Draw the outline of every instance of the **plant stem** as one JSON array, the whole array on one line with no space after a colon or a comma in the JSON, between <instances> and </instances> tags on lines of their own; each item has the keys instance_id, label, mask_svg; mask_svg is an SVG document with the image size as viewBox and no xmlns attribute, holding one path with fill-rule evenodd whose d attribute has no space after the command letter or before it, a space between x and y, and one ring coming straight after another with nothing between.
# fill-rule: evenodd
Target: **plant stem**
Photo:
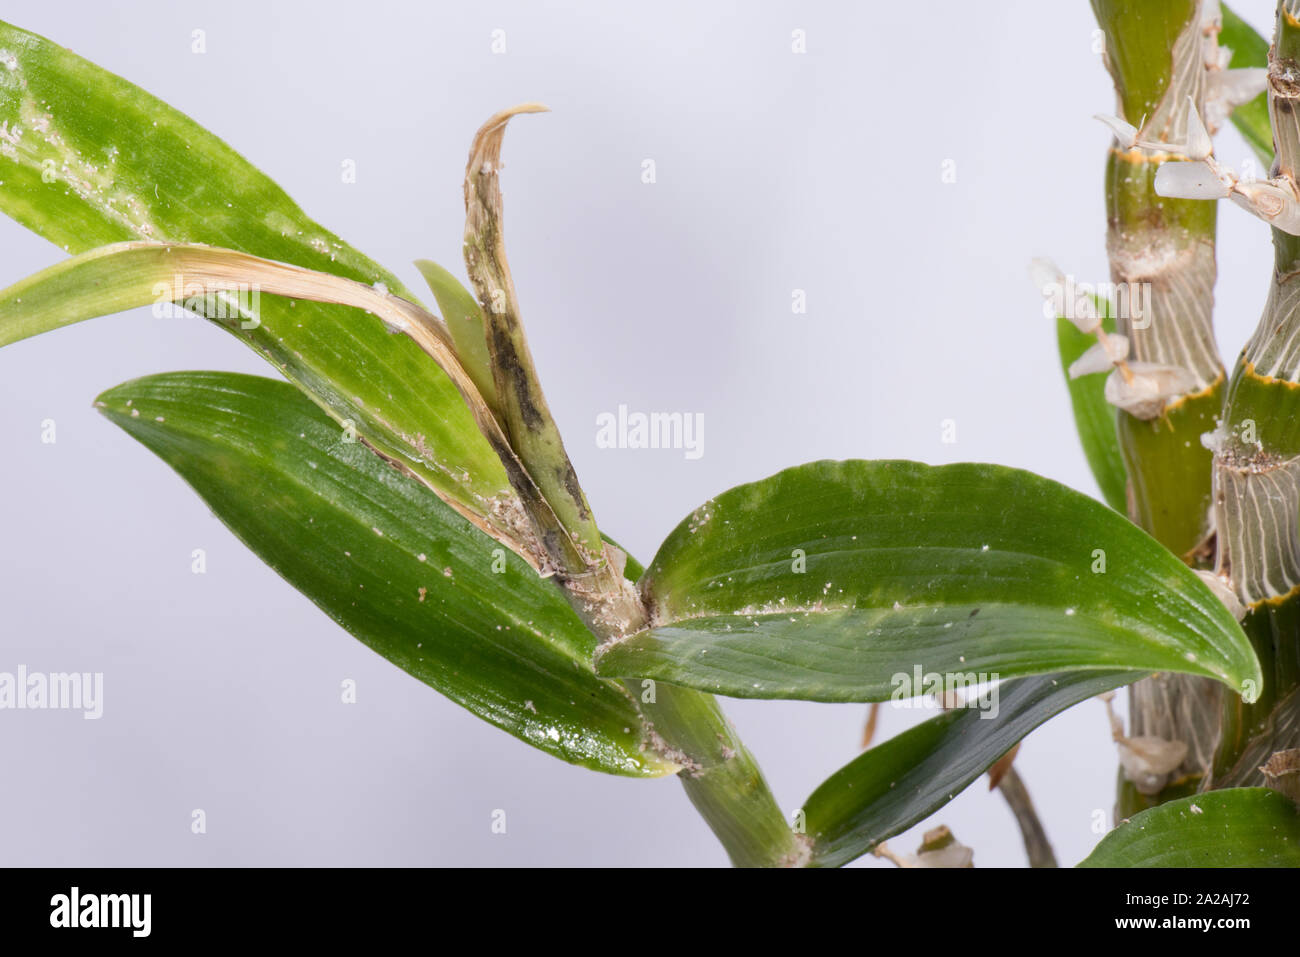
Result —
<instances>
[{"instance_id":1,"label":"plant stem","mask_svg":"<svg viewBox=\"0 0 1300 957\"><path fill-rule=\"evenodd\" d=\"M721 842L735 866L804 866L809 858L808 842L786 822L757 764L726 719L713 696L688 689L651 683L633 681L629 683L667 756L687 763L679 777L690 800ZM655 700L651 704L643 701L650 690Z\"/></svg>"},{"instance_id":2,"label":"plant stem","mask_svg":"<svg viewBox=\"0 0 1300 957\"><path fill-rule=\"evenodd\" d=\"M1106 168L1107 244L1113 282L1150 291L1144 314L1117 316L1118 331L1130 338L1132 359L1181 368L1192 374L1193 390L1168 402L1160 416L1146 421L1120 411L1117 420L1118 437L1128 475L1129 518L1190 564L1205 566L1209 554L1212 454L1200 444L1200 435L1214 428L1223 392L1223 368L1215 347L1211 318L1216 274L1215 254L1216 204L1161 197L1153 189L1156 172L1172 153L1112 145ZM1203 0L1093 0L1093 9L1105 36L1106 64L1114 80L1120 116L1140 129L1140 138L1147 142L1177 142L1186 136L1188 97L1203 115L1208 80L1204 47L1214 41L1203 27ZM1217 736L1219 689L1211 680L1174 675L1158 675L1134 684L1130 691L1130 734L1186 741L1189 755L1178 777L1204 774ZM1121 789L1120 816L1128 812Z\"/></svg>"},{"instance_id":3,"label":"plant stem","mask_svg":"<svg viewBox=\"0 0 1300 957\"><path fill-rule=\"evenodd\" d=\"M542 111L542 107L527 105L496 113L475 135L465 176L466 229L464 250L467 268L481 308L500 425L507 441L494 443L540 543L539 566L548 567L573 608L601 644L645 629L649 620L641 595L624 574L626 555L603 541L547 404L528 348L504 244L499 176L502 139L508 120L517 113ZM636 679L623 683L643 714L647 747L681 767L678 773L689 798L738 866L801 866L810 858L806 841L787 824L755 760L732 729L712 695Z\"/></svg>"},{"instance_id":4,"label":"plant stem","mask_svg":"<svg viewBox=\"0 0 1300 957\"><path fill-rule=\"evenodd\" d=\"M726 849L734 866L803 866L809 858L808 843L787 824L753 756L734 731L712 695L651 680L628 679L624 683L643 714L649 730L647 746L682 767L678 775L689 798ZM644 604L632 583L601 576L581 580L581 591L574 591L574 581L560 582L579 615L602 643L641 630L648 623Z\"/></svg>"},{"instance_id":5,"label":"plant stem","mask_svg":"<svg viewBox=\"0 0 1300 957\"><path fill-rule=\"evenodd\" d=\"M1026 787L1014 767L1009 767L999 781L998 787L1011 810L1019 827L1031 868L1056 868L1058 864L1049 840Z\"/></svg>"},{"instance_id":6,"label":"plant stem","mask_svg":"<svg viewBox=\"0 0 1300 957\"><path fill-rule=\"evenodd\" d=\"M1262 665L1265 684L1251 703L1225 694L1221 711L1222 730L1207 787L1226 787L1264 784L1260 767L1272 753L1300 746L1300 532L1296 523L1300 505L1286 490L1300 485L1300 298L1300 238L1274 228L1274 263L1269 294L1259 325L1235 367L1215 443L1215 506L1219 540L1219 571L1228 577L1238 598L1250 610L1242 624ZM1300 162L1300 62L1300 27L1279 2L1275 42L1269 58L1268 105L1276 149L1273 174L1295 183Z\"/></svg>"},{"instance_id":7,"label":"plant stem","mask_svg":"<svg viewBox=\"0 0 1300 957\"><path fill-rule=\"evenodd\" d=\"M714 696L648 679L627 679L624 684L639 707L649 729L647 746L682 767L678 775L690 800L723 845L735 866L804 866L809 856L807 842L787 824L756 762L721 711ZM581 591L575 591L573 581L561 582L576 611L602 643L643 629L647 624L646 609L638 591L626 580L613 581L608 575L583 579Z\"/></svg>"}]
</instances>

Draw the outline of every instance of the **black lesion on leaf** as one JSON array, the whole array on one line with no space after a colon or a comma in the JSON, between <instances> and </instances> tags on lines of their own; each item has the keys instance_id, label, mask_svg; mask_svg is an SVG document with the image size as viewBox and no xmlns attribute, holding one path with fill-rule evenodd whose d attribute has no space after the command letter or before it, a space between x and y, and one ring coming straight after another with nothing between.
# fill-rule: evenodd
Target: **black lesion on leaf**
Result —
<instances>
[{"instance_id":1,"label":"black lesion on leaf","mask_svg":"<svg viewBox=\"0 0 1300 957\"><path fill-rule=\"evenodd\" d=\"M574 468L566 459L565 467L557 471L558 475L572 500L577 507L580 518L585 521L590 518L590 512L587 506L584 495Z\"/></svg>"},{"instance_id":2,"label":"black lesion on leaf","mask_svg":"<svg viewBox=\"0 0 1300 957\"><path fill-rule=\"evenodd\" d=\"M497 391L508 392L515 396L521 418L525 427L531 431L538 431L545 425L545 418L533 400L531 379L527 370L521 362L513 341L502 324L494 320L492 324L492 355L499 379Z\"/></svg>"}]
</instances>

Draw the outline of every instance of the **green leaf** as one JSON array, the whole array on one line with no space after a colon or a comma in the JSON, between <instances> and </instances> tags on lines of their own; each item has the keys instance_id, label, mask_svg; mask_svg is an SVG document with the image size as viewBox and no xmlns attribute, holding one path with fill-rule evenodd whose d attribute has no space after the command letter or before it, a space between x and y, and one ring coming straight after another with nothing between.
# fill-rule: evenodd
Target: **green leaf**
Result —
<instances>
[{"instance_id":1,"label":"green leaf","mask_svg":"<svg viewBox=\"0 0 1300 957\"><path fill-rule=\"evenodd\" d=\"M555 587L424 489L355 442L290 385L247 375L195 372L155 376L125 383L101 395L96 403L105 414L175 469L245 544L350 633L395 664L484 719L532 745L572 763L612 773L649 777L675 771L642 749L643 728L634 704L621 686L594 677L589 663L595 640Z\"/></svg>"},{"instance_id":2,"label":"green leaf","mask_svg":"<svg viewBox=\"0 0 1300 957\"><path fill-rule=\"evenodd\" d=\"M876 845L924 820L960 793L1034 728L1070 706L1141 677L1128 672L1078 672L1017 680L997 686L996 710L967 708L947 711L867 750L820 785L804 804L806 831L812 843L812 864L819 866L840 866L871 850Z\"/></svg>"},{"instance_id":3,"label":"green leaf","mask_svg":"<svg viewBox=\"0 0 1300 957\"><path fill-rule=\"evenodd\" d=\"M1232 52L1229 68L1267 68L1269 43L1249 25L1225 5L1221 5L1222 15L1222 28L1218 38L1220 46L1229 48ZM1233 123L1260 159L1266 171L1270 168L1273 160L1273 141L1266 93L1261 93L1254 99L1235 108L1231 116Z\"/></svg>"},{"instance_id":4,"label":"green leaf","mask_svg":"<svg viewBox=\"0 0 1300 957\"><path fill-rule=\"evenodd\" d=\"M141 89L37 35L0 22L0 148L0 210L72 254L127 240L208 243L373 284L381 283L396 295L416 301L396 278L308 217L280 188L214 135ZM389 334L376 322L361 322L345 307L270 299L259 303L260 326L249 330L245 312L213 321L240 337L341 422L350 421L370 443L448 497L479 512L510 489L504 469L450 380L411 340Z\"/></svg>"},{"instance_id":5,"label":"green leaf","mask_svg":"<svg viewBox=\"0 0 1300 957\"><path fill-rule=\"evenodd\" d=\"M1078 866L1091 868L1198 867L1230 868L1241 867L1300 867L1300 813L1294 803L1279 793L1265 788L1244 788L1212 791L1172 801L1139 813L1110 832Z\"/></svg>"},{"instance_id":6,"label":"green leaf","mask_svg":"<svg viewBox=\"0 0 1300 957\"><path fill-rule=\"evenodd\" d=\"M1117 409L1104 398L1105 375L1088 375L1073 379L1069 378L1068 367L1098 341L1095 336L1080 332L1074 324L1064 317L1057 317L1058 350L1070 397L1076 428L1085 456L1104 499L1111 507L1122 514L1126 514L1126 471L1117 435L1116 422ZM1103 318L1103 328L1109 333L1115 333L1115 322L1108 302L1095 296L1093 301Z\"/></svg>"},{"instance_id":7,"label":"green leaf","mask_svg":"<svg viewBox=\"0 0 1300 957\"><path fill-rule=\"evenodd\" d=\"M964 464L935 467L904 461L814 462L729 491L701 506L669 535L639 584L650 608L652 627L601 649L596 672L608 677L651 678L735 697L875 702L923 693L911 680L917 667L925 674L1013 677L1082 669L1186 672L1217 678L1235 689L1261 687L1260 667L1244 633L1231 614L1189 568L1121 515L1080 493L1025 471L990 465Z\"/></svg>"},{"instance_id":8,"label":"green leaf","mask_svg":"<svg viewBox=\"0 0 1300 957\"><path fill-rule=\"evenodd\" d=\"M37 334L94 317L152 303L156 308L176 305L210 314L244 311L256 314L264 295L293 297L292 301L323 302L353 307L353 323L375 325L375 316L387 329L409 336L456 385L479 430L504 449L508 446L495 418L458 359L445 327L432 314L405 299L342 277L264 259L240 251L200 244L168 244L136 241L112 244L61 261L0 291L0 346ZM304 310L301 324L309 331L318 318Z\"/></svg>"},{"instance_id":9,"label":"green leaf","mask_svg":"<svg viewBox=\"0 0 1300 957\"><path fill-rule=\"evenodd\" d=\"M472 294L446 269L429 259L415 260L415 265L429 285L455 344L460 359L489 406L495 410L499 409L491 360L480 306Z\"/></svg>"}]
</instances>

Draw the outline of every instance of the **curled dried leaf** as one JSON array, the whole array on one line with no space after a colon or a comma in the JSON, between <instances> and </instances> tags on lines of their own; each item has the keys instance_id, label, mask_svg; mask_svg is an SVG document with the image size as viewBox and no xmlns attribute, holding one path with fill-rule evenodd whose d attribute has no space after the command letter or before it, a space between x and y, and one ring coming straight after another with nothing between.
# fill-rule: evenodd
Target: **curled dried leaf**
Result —
<instances>
[{"instance_id":1,"label":"curled dried leaf","mask_svg":"<svg viewBox=\"0 0 1300 957\"><path fill-rule=\"evenodd\" d=\"M503 231L503 205L499 179L501 147L508 122L516 115L547 111L541 104L528 103L496 113L475 133L463 181L466 213L464 252L468 274L481 307L501 418L509 443L545 500L546 508L534 516L539 536L554 561L568 579L607 568L599 531L544 396L523 329L517 297L505 251Z\"/></svg>"},{"instance_id":2,"label":"curled dried leaf","mask_svg":"<svg viewBox=\"0 0 1300 957\"><path fill-rule=\"evenodd\" d=\"M1071 380L1085 375L1099 373L1108 371L1127 358L1130 349L1129 338L1123 335L1099 333L1099 341L1087 350L1068 367L1068 374Z\"/></svg>"},{"instance_id":3,"label":"curled dried leaf","mask_svg":"<svg viewBox=\"0 0 1300 957\"><path fill-rule=\"evenodd\" d=\"M1300 804L1300 749L1289 749L1273 753L1268 760L1259 770L1264 775L1265 785L1285 795Z\"/></svg>"},{"instance_id":4,"label":"curled dried leaf","mask_svg":"<svg viewBox=\"0 0 1300 957\"><path fill-rule=\"evenodd\" d=\"M958 842L948 827L942 825L924 833L922 843L912 865L919 868L973 868L973 849Z\"/></svg>"},{"instance_id":5,"label":"curled dried leaf","mask_svg":"<svg viewBox=\"0 0 1300 957\"><path fill-rule=\"evenodd\" d=\"M1187 97L1188 105L1186 127L1186 137L1182 152L1192 160L1202 161L1211 155L1213 151L1213 143L1209 132L1201 118L1193 98Z\"/></svg>"},{"instance_id":6,"label":"curled dried leaf","mask_svg":"<svg viewBox=\"0 0 1300 957\"><path fill-rule=\"evenodd\" d=\"M1220 119L1216 126L1221 125L1221 120L1226 119L1233 109L1252 100L1267 89L1268 68L1259 67L1217 70L1211 72L1208 83L1206 113L1211 120Z\"/></svg>"},{"instance_id":7,"label":"curled dried leaf","mask_svg":"<svg viewBox=\"0 0 1300 957\"><path fill-rule=\"evenodd\" d=\"M1232 186L1224 183L1204 161L1170 161L1161 165L1157 171L1154 183L1155 192L1161 197L1200 200L1215 200L1229 197L1232 193Z\"/></svg>"},{"instance_id":8,"label":"curled dried leaf","mask_svg":"<svg viewBox=\"0 0 1300 957\"><path fill-rule=\"evenodd\" d=\"M1136 127L1119 117L1109 114L1095 114L1093 118L1101 122L1111 130L1118 144L1124 149L1132 149L1138 141L1139 132Z\"/></svg>"},{"instance_id":9,"label":"curled dried leaf","mask_svg":"<svg viewBox=\"0 0 1300 957\"><path fill-rule=\"evenodd\" d=\"M1166 784L1170 774L1182 764L1188 754L1188 744L1182 741L1171 741L1154 736L1140 736L1117 740L1121 765L1125 775L1141 794L1157 794Z\"/></svg>"},{"instance_id":10,"label":"curled dried leaf","mask_svg":"<svg viewBox=\"0 0 1300 957\"><path fill-rule=\"evenodd\" d=\"M1116 368L1107 379L1103 395L1109 403L1142 420L1154 419L1161 414L1167 402L1192 390L1196 384L1195 377L1185 369L1145 362L1130 362L1125 369Z\"/></svg>"}]
</instances>

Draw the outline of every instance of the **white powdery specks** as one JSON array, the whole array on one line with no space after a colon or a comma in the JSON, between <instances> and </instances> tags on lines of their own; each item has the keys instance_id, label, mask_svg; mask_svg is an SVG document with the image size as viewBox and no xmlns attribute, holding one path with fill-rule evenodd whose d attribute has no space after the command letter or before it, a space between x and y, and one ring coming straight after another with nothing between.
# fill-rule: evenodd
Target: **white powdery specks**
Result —
<instances>
[{"instance_id":1,"label":"white powdery specks","mask_svg":"<svg viewBox=\"0 0 1300 957\"><path fill-rule=\"evenodd\" d=\"M688 527L688 531L693 534L709 522L713 517L713 500L708 500L700 506L691 514Z\"/></svg>"},{"instance_id":2,"label":"white powdery specks","mask_svg":"<svg viewBox=\"0 0 1300 957\"><path fill-rule=\"evenodd\" d=\"M13 160L18 160L17 146L22 134L22 128L16 124L11 130L6 121L0 121L0 156Z\"/></svg>"},{"instance_id":3,"label":"white powdery specks","mask_svg":"<svg viewBox=\"0 0 1300 957\"><path fill-rule=\"evenodd\" d=\"M54 115L35 100L27 90L27 83L18 60L9 51L0 51L0 60L14 76L13 82L19 95L16 118L11 126L6 122L0 135L0 154L32 170L38 171L43 182L64 184L83 201L99 210L101 214L127 228L138 238L146 240L165 240L151 219L145 197L118 184L115 167L118 150L110 145L104 152L106 163L92 162L65 139Z\"/></svg>"}]
</instances>

